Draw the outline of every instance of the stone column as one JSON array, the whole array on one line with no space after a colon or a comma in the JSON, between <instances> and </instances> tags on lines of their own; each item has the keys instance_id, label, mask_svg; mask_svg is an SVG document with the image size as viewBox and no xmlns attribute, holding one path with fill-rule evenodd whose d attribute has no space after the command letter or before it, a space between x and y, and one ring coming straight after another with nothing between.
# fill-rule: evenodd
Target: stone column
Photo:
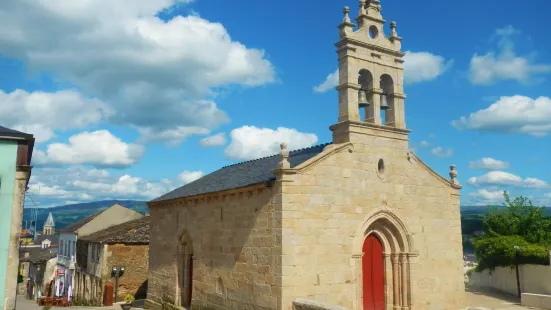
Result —
<instances>
[{"instance_id":1,"label":"stone column","mask_svg":"<svg viewBox=\"0 0 551 310\"><path fill-rule=\"evenodd\" d=\"M385 305L386 305L390 304L389 287L388 283L390 282L390 278L388 276L388 271L387 269L390 264L389 263L390 254L386 253L383 253L383 262L384 282L384 287L385 301Z\"/></svg>"},{"instance_id":2,"label":"stone column","mask_svg":"<svg viewBox=\"0 0 551 310\"><path fill-rule=\"evenodd\" d=\"M394 253L392 254L391 255L392 268L393 282L393 309L395 310L399 310L400 308L400 296L399 291L400 285L399 274L398 255Z\"/></svg>"},{"instance_id":3,"label":"stone column","mask_svg":"<svg viewBox=\"0 0 551 310\"><path fill-rule=\"evenodd\" d=\"M380 95L382 94L382 90L378 88L373 88L370 95L371 99L372 99L370 103L371 103L368 107L365 121L376 125L381 125L380 101Z\"/></svg>"},{"instance_id":4,"label":"stone column","mask_svg":"<svg viewBox=\"0 0 551 310\"><path fill-rule=\"evenodd\" d=\"M12 212L10 234L10 240L8 254L8 260L6 276L6 282L4 299L4 310L14 310L15 308L17 284L19 261L19 246L22 223L23 208L24 202L24 196L29 175L32 168L31 166L17 166L16 170L12 208Z\"/></svg>"},{"instance_id":5,"label":"stone column","mask_svg":"<svg viewBox=\"0 0 551 310\"><path fill-rule=\"evenodd\" d=\"M407 262L407 257L405 253L401 253L400 256L401 284L401 299L402 303L401 304L402 310L409 310L408 291L408 280L407 282L408 274L408 270L406 262Z\"/></svg>"}]
</instances>

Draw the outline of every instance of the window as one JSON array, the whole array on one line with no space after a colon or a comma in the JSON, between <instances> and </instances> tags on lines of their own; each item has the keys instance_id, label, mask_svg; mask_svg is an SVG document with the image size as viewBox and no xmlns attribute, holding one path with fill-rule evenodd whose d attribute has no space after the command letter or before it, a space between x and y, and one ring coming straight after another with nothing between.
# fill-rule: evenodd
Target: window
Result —
<instances>
[{"instance_id":1,"label":"window","mask_svg":"<svg viewBox=\"0 0 551 310\"><path fill-rule=\"evenodd\" d=\"M61 240L60 243L60 256L63 256L64 254L63 249L64 251L64 242L65 244L64 240Z\"/></svg>"}]
</instances>

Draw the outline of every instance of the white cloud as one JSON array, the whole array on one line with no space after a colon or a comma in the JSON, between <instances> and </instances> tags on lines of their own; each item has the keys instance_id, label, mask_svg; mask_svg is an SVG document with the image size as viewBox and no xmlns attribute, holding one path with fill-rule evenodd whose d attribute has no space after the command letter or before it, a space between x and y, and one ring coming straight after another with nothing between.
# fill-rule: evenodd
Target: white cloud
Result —
<instances>
[{"instance_id":1,"label":"white cloud","mask_svg":"<svg viewBox=\"0 0 551 310\"><path fill-rule=\"evenodd\" d=\"M146 128L138 128L138 130L141 134L140 143L154 142L163 142L169 146L176 146L183 142L187 137L194 135L203 135L208 134L211 130L201 127L191 127L180 126L169 129L163 130L158 130L152 127Z\"/></svg>"},{"instance_id":2,"label":"white cloud","mask_svg":"<svg viewBox=\"0 0 551 310\"><path fill-rule=\"evenodd\" d=\"M51 197L62 198L69 198L71 197L71 193L61 188L60 186L56 185L49 186L45 184L40 182L39 182L34 183L29 185L28 193L30 193L36 195Z\"/></svg>"},{"instance_id":3,"label":"white cloud","mask_svg":"<svg viewBox=\"0 0 551 310\"><path fill-rule=\"evenodd\" d=\"M468 179L468 183L475 186L507 186L523 188L543 189L549 187L549 184L547 182L540 180L536 178L526 178L524 179L514 174L502 171L491 171L484 175L477 177L472 177Z\"/></svg>"},{"instance_id":4,"label":"white cloud","mask_svg":"<svg viewBox=\"0 0 551 310\"><path fill-rule=\"evenodd\" d=\"M178 178L183 185L184 183L184 185L192 182L200 178L204 175L204 172L202 171L188 171L186 170L179 175Z\"/></svg>"},{"instance_id":5,"label":"white cloud","mask_svg":"<svg viewBox=\"0 0 551 310\"><path fill-rule=\"evenodd\" d=\"M427 52L416 52L406 51L406 55L404 57L404 84L411 84L433 80L447 71L453 64L453 60L446 61L444 57Z\"/></svg>"},{"instance_id":6,"label":"white cloud","mask_svg":"<svg viewBox=\"0 0 551 310\"><path fill-rule=\"evenodd\" d=\"M252 126L245 126L232 130L230 134L231 143L225 150L225 155L230 158L240 160L248 160L255 159L280 153L280 143L286 142L289 150L294 150L311 146L317 143L318 139L315 134L307 133L303 133L293 129L283 127L279 127L275 130L267 128L260 128Z\"/></svg>"},{"instance_id":7,"label":"white cloud","mask_svg":"<svg viewBox=\"0 0 551 310\"><path fill-rule=\"evenodd\" d=\"M47 72L62 82L74 85L87 94L92 94L110 103L116 113L109 118L115 125L133 125L150 134L149 139L161 136L169 140L171 135L164 132L175 130L181 134L175 135L176 143L182 140L181 128L198 127L211 130L227 121L227 117L212 101L204 100L216 95L213 89L232 85L257 86L275 81L275 71L272 65L266 58L263 50L248 48L240 42L233 41L222 24L206 20L198 16L177 16L166 23L156 16L159 11L169 9L176 2L172 0L131 1L113 1L109 0L83 1L52 0L38 3L32 0L0 1L0 18L3 26L0 30L0 54L20 60L33 72ZM57 113L59 108L51 111Z\"/></svg>"},{"instance_id":8,"label":"white cloud","mask_svg":"<svg viewBox=\"0 0 551 310\"><path fill-rule=\"evenodd\" d=\"M451 157L453 154L453 150L449 148L445 148L438 146L440 147L436 147L430 150L430 154L437 157Z\"/></svg>"},{"instance_id":9,"label":"white cloud","mask_svg":"<svg viewBox=\"0 0 551 310\"><path fill-rule=\"evenodd\" d=\"M546 136L551 130L551 98L547 97L540 97L536 99L518 95L509 97L501 97L498 101L487 108L470 114L468 117L463 116L451 123L456 129L467 129L472 130L527 134L535 136Z\"/></svg>"},{"instance_id":10,"label":"white cloud","mask_svg":"<svg viewBox=\"0 0 551 310\"><path fill-rule=\"evenodd\" d=\"M140 145L126 143L114 136L107 130L99 130L99 131L79 133L69 138L69 144L57 143L49 144L45 152L40 150L35 151L35 162L42 165L53 164L89 164L98 166L113 167L125 167L134 164L140 160L144 151L144 147Z\"/></svg>"},{"instance_id":11,"label":"white cloud","mask_svg":"<svg viewBox=\"0 0 551 310\"><path fill-rule=\"evenodd\" d=\"M495 204L500 203L504 201L504 191L502 190L495 190L491 191L486 189L480 189L476 191L469 193L470 197L475 200L477 205L484 205Z\"/></svg>"},{"instance_id":12,"label":"white cloud","mask_svg":"<svg viewBox=\"0 0 551 310\"><path fill-rule=\"evenodd\" d=\"M419 145L421 147L427 147L431 145L431 143L427 142L429 141L424 140L420 142Z\"/></svg>"},{"instance_id":13,"label":"white cloud","mask_svg":"<svg viewBox=\"0 0 551 310\"><path fill-rule=\"evenodd\" d=\"M199 143L201 147L215 147L224 145L226 142L226 138L225 133L222 132L208 137L206 137L200 140Z\"/></svg>"},{"instance_id":14,"label":"white cloud","mask_svg":"<svg viewBox=\"0 0 551 310\"><path fill-rule=\"evenodd\" d=\"M149 200L160 196L172 190L176 187L173 181L166 179L156 181L148 180L127 174L111 174L107 170L91 169L87 169L81 166L72 166L68 168L47 167L34 169L29 186L30 188L29 193L34 201L42 200L54 205L58 205L62 204L61 198L76 201L84 201L114 199L128 199Z\"/></svg>"},{"instance_id":15,"label":"white cloud","mask_svg":"<svg viewBox=\"0 0 551 310\"><path fill-rule=\"evenodd\" d=\"M511 36L521 32L510 26L496 30L494 37L499 39L497 50L488 52L483 55L474 54L470 63L470 79L473 84L488 85L500 80L514 80L525 83L529 81L534 76L538 74L551 72L551 64L537 64L528 56L524 57L516 54Z\"/></svg>"},{"instance_id":16,"label":"white cloud","mask_svg":"<svg viewBox=\"0 0 551 310\"><path fill-rule=\"evenodd\" d=\"M91 124L99 123L112 115L113 111L103 102L97 99L90 99L82 97L79 93L71 90L59 91L52 93L48 93L40 91L30 92L18 89L6 94L0 89L0 123L4 126L35 135L35 138L38 143L44 142L54 137L56 130L62 130L81 129Z\"/></svg>"},{"instance_id":17,"label":"white cloud","mask_svg":"<svg viewBox=\"0 0 551 310\"><path fill-rule=\"evenodd\" d=\"M407 51L404 60L404 83L411 84L433 80L447 71L453 64L453 60L446 61L444 57L427 52L415 52ZM313 91L317 93L323 93L333 89L338 85L339 79L339 71L337 67L337 70L327 76L322 83L313 87Z\"/></svg>"},{"instance_id":18,"label":"white cloud","mask_svg":"<svg viewBox=\"0 0 551 310\"><path fill-rule=\"evenodd\" d=\"M471 169L480 170L500 170L507 169L511 167L510 163L499 160L498 160L491 158L482 158L482 159L475 161L471 161L469 165L470 170Z\"/></svg>"},{"instance_id":19,"label":"white cloud","mask_svg":"<svg viewBox=\"0 0 551 310\"><path fill-rule=\"evenodd\" d=\"M314 92L319 93L323 93L335 88L338 84L339 78L339 70L337 69L336 71L330 74L326 77L325 81L318 85L313 87Z\"/></svg>"}]
</instances>

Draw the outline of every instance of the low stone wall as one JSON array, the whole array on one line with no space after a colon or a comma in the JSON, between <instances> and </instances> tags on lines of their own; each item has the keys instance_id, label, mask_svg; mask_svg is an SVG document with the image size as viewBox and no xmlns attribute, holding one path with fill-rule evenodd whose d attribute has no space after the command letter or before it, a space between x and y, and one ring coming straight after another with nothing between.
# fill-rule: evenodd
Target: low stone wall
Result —
<instances>
[{"instance_id":1,"label":"low stone wall","mask_svg":"<svg viewBox=\"0 0 551 310\"><path fill-rule=\"evenodd\" d=\"M545 309L551 309L551 295L534 294L526 293L522 293L521 296L521 305L527 307L531 307Z\"/></svg>"},{"instance_id":2,"label":"low stone wall","mask_svg":"<svg viewBox=\"0 0 551 310\"><path fill-rule=\"evenodd\" d=\"M513 295L517 295L517 284L515 267L498 267L492 272L485 270L482 272L473 272L471 273L468 285L472 287L495 289L502 292ZM551 266L537 265L519 265L519 275L521 292L526 293L534 294L551 295L551 271Z\"/></svg>"},{"instance_id":3,"label":"low stone wall","mask_svg":"<svg viewBox=\"0 0 551 310\"><path fill-rule=\"evenodd\" d=\"M305 299L295 299L293 302L293 310L350 310L339 306L335 306L327 305L314 301Z\"/></svg>"}]
</instances>

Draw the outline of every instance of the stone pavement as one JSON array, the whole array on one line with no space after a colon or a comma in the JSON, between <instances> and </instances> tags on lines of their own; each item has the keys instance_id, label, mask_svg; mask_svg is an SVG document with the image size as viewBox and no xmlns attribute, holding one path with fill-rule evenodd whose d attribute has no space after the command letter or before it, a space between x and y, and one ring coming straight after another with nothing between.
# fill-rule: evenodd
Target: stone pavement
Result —
<instances>
[{"instance_id":1,"label":"stone pavement","mask_svg":"<svg viewBox=\"0 0 551 310\"><path fill-rule=\"evenodd\" d=\"M520 310L537 309L535 308L521 307L518 299L513 296L501 294L495 292L467 290L466 294L469 307L465 310ZM16 310L42 310L42 307L38 306L34 301L26 299L21 296L18 296L17 301ZM63 310L97 310L101 309L106 310L121 310L120 305L116 304L110 307L104 307L100 308L94 307L71 307L63 308ZM141 307L136 304L132 309L141 309Z\"/></svg>"},{"instance_id":2,"label":"stone pavement","mask_svg":"<svg viewBox=\"0 0 551 310\"><path fill-rule=\"evenodd\" d=\"M35 301L27 299L22 296L17 296L16 310L42 310L43 307L39 306ZM98 309L107 310L121 310L120 304L114 304L113 306L107 307L77 307L51 307L56 308L60 310L100 310ZM137 305L131 308L137 310L142 310L140 306Z\"/></svg>"},{"instance_id":3,"label":"stone pavement","mask_svg":"<svg viewBox=\"0 0 551 310\"><path fill-rule=\"evenodd\" d=\"M520 305L520 300L514 296L499 293L490 291L486 291L466 289L466 294L467 302L469 306L466 310L519 310L538 309L534 308L524 307Z\"/></svg>"}]
</instances>

